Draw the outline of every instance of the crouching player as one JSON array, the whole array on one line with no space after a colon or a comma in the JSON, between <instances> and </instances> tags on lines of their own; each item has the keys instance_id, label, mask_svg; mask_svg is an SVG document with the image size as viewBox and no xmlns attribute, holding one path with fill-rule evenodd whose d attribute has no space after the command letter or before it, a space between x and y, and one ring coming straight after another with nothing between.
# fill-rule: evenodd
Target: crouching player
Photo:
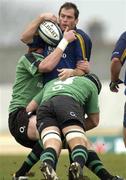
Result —
<instances>
[{"instance_id":1,"label":"crouching player","mask_svg":"<svg viewBox=\"0 0 126 180\"><path fill-rule=\"evenodd\" d=\"M37 107L42 98L42 102L37 112L37 125L43 145L44 145L44 150L41 155L40 159L42 162L41 166L41 170L45 178L46 179L55 180L59 179L56 173L56 167L59 155L61 151L62 145L61 135L62 133L67 142L70 149L71 156L72 162L70 165L69 170L71 174L71 180L79 180L84 179L83 173L83 169L85 165L92 165L91 161L95 162L95 167L98 168L97 172L94 171L99 178L103 180L124 180L117 176L112 176L103 166L100 160L97 155L94 151L90 151L89 144L88 140L85 134L85 128L89 129L93 128L91 123L86 126L86 121L88 122L98 122L99 120L98 93L99 95L101 88L101 84L99 80L95 74L91 74L86 76L78 77L71 77L64 81L61 81L57 79L53 80L46 84L42 92L36 96L34 100L29 104L28 109L33 109L30 107ZM84 113L85 111L88 116L85 122L83 121ZM91 170L95 168L93 165Z\"/></svg>"}]
</instances>

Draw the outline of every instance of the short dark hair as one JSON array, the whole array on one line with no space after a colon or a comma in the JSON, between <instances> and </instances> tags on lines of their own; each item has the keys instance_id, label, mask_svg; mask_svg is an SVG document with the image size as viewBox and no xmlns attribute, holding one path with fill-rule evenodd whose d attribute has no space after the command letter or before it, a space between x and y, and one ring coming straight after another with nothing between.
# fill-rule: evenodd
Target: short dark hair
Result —
<instances>
[{"instance_id":1,"label":"short dark hair","mask_svg":"<svg viewBox=\"0 0 126 180\"><path fill-rule=\"evenodd\" d=\"M102 85L97 75L96 75L92 73L91 74L87 74L83 77L86 77L92 81L96 86L98 90L98 95L100 93L102 86Z\"/></svg>"},{"instance_id":2,"label":"short dark hair","mask_svg":"<svg viewBox=\"0 0 126 180\"><path fill-rule=\"evenodd\" d=\"M75 20L76 19L77 19L79 15L79 11L77 7L74 3L68 2L65 3L60 7L59 12L59 17L61 12L61 11L63 8L68 9L74 9Z\"/></svg>"}]
</instances>

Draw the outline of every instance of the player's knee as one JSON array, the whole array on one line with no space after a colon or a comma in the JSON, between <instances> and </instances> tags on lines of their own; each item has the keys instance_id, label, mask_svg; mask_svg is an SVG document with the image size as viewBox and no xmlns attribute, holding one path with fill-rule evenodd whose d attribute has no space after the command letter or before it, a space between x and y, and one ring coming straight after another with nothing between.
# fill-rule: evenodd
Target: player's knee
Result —
<instances>
[{"instance_id":1,"label":"player's knee","mask_svg":"<svg viewBox=\"0 0 126 180\"><path fill-rule=\"evenodd\" d=\"M81 141L85 142L87 145L87 138L84 131L81 129L71 129L73 130L69 130L65 135L66 140L68 143L69 145L69 142L76 139L78 142Z\"/></svg>"},{"instance_id":2,"label":"player's knee","mask_svg":"<svg viewBox=\"0 0 126 180\"><path fill-rule=\"evenodd\" d=\"M87 149L90 150L95 150L93 145L91 141L89 140L88 139L87 145Z\"/></svg>"},{"instance_id":3,"label":"player's knee","mask_svg":"<svg viewBox=\"0 0 126 180\"><path fill-rule=\"evenodd\" d=\"M42 131L41 136L41 138L44 146L46 144L49 142L49 144L52 142L58 142L56 143L61 144L61 140L60 133L57 131L52 129L50 130Z\"/></svg>"}]
</instances>

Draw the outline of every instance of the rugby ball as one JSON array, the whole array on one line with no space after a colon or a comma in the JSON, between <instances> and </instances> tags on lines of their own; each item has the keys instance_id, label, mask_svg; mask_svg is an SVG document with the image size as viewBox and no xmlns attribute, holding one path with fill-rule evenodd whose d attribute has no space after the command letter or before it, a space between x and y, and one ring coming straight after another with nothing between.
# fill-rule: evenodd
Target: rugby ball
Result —
<instances>
[{"instance_id":1,"label":"rugby ball","mask_svg":"<svg viewBox=\"0 0 126 180\"><path fill-rule=\"evenodd\" d=\"M40 25L38 29L38 32L41 38L48 44L52 46L57 46L60 41L61 40L63 35L62 36L62 32L59 26L57 26L59 25L51 21L47 20L42 23Z\"/></svg>"}]
</instances>

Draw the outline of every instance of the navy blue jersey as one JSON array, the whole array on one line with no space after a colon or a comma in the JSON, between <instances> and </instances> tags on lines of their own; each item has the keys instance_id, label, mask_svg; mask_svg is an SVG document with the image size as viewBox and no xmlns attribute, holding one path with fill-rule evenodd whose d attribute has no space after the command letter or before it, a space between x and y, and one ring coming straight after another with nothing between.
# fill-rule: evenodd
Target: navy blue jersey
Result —
<instances>
[{"instance_id":1,"label":"navy blue jersey","mask_svg":"<svg viewBox=\"0 0 126 180\"><path fill-rule=\"evenodd\" d=\"M87 58L88 62L90 59L91 51L92 47L92 43L89 37L86 33L79 29L76 29L76 32L77 40L74 41L68 44L68 45L64 52L60 61L57 65L51 72L43 74L43 78L44 84L49 81L53 79L58 77L58 73L57 69L66 68L72 68L74 69L76 67L77 61ZM33 43L27 45L31 48L38 48L42 47L44 49L43 54L44 57L48 56L55 48L45 43L39 36L35 36L33 42Z\"/></svg>"},{"instance_id":2,"label":"navy blue jersey","mask_svg":"<svg viewBox=\"0 0 126 180\"><path fill-rule=\"evenodd\" d=\"M122 64L123 65L126 60L126 32L124 32L120 37L116 44L114 51L113 51L111 59L115 58L113 57L119 58ZM126 86L126 69L125 71L124 83ZM126 91L125 89L125 93L126 95Z\"/></svg>"}]
</instances>

